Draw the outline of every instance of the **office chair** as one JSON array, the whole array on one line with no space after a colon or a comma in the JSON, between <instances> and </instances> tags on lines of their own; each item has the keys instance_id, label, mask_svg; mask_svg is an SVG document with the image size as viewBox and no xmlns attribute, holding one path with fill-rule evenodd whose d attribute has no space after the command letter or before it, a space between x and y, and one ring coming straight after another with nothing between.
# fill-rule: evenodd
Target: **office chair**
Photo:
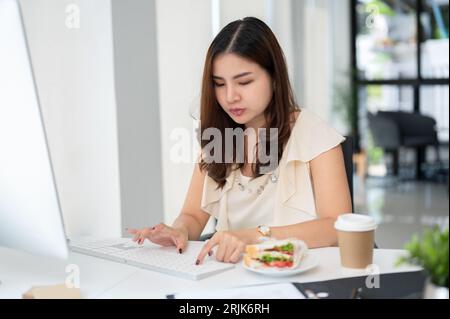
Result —
<instances>
[{"instance_id":1,"label":"office chair","mask_svg":"<svg viewBox=\"0 0 450 319\"><path fill-rule=\"evenodd\" d=\"M391 154L393 162L392 169L393 175L397 176L399 172L399 154L401 146L415 149L417 153L416 173L419 177L421 173L420 169L423 162L425 162L425 151L426 147L431 146L435 148L437 157L436 161L440 166L439 149L439 142L436 129L436 121L431 117L422 114L399 111L380 111L375 114L368 113L369 128L370 128L375 145L383 149L387 154Z\"/></svg>"},{"instance_id":2,"label":"office chair","mask_svg":"<svg viewBox=\"0 0 450 319\"><path fill-rule=\"evenodd\" d=\"M346 172L347 178L348 183L351 197L351 201L352 207L354 210L353 201L353 138L351 137L346 137L346 139L341 145L343 153ZM215 233L209 233L201 236L200 237L200 241L205 241L211 238L214 234Z\"/></svg>"}]
</instances>

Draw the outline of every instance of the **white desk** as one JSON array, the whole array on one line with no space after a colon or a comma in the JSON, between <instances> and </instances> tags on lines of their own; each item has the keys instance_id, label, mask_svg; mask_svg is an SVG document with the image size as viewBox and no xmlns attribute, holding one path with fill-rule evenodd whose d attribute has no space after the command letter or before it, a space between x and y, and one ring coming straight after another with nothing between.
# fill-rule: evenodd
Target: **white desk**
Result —
<instances>
[{"instance_id":1,"label":"white desk","mask_svg":"<svg viewBox=\"0 0 450 319\"><path fill-rule=\"evenodd\" d=\"M68 261L63 262L34 256L21 252L0 248L0 299L7 298L21 298L22 294L32 286L48 285L64 283L67 276L66 266L73 263L79 267L81 293L84 298L164 298L168 294L179 292L195 291L276 282L301 282L318 281L368 275L365 271L349 271L341 268L338 248L329 248L311 249L310 253L315 255L319 261L318 266L306 272L291 277L277 278L267 277L250 272L238 265L234 269L197 281L191 281L118 263L76 253L71 253ZM376 249L374 253L374 263L379 267L380 273L388 273L420 270L420 268L408 266L395 267L396 259L405 251L399 250Z\"/></svg>"}]
</instances>

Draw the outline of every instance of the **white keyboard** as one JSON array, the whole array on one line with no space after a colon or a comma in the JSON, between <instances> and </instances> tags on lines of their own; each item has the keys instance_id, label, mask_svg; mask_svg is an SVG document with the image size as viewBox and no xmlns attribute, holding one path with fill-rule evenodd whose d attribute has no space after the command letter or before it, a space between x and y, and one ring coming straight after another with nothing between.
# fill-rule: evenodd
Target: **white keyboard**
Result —
<instances>
[{"instance_id":1,"label":"white keyboard","mask_svg":"<svg viewBox=\"0 0 450 319\"><path fill-rule=\"evenodd\" d=\"M204 242L189 242L187 249L183 254L179 254L174 247L161 247L148 242L143 245L139 245L135 243L129 238L119 238L117 239L96 240L94 239L84 239L70 240L69 245L72 251L106 259L163 273L187 279L198 280L218 273L233 268L235 265L217 262L213 257L206 256L202 264L195 265L196 258Z\"/></svg>"}]
</instances>

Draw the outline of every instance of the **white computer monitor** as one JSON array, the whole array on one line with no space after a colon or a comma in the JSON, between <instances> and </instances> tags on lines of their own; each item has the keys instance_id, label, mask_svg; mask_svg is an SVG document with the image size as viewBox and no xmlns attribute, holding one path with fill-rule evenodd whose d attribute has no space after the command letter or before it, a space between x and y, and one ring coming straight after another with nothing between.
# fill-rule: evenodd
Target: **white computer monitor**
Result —
<instances>
[{"instance_id":1,"label":"white computer monitor","mask_svg":"<svg viewBox=\"0 0 450 319\"><path fill-rule=\"evenodd\" d=\"M36 254L67 259L68 250L59 202L42 115L39 102L19 4L16 0L0 0L0 246L23 250Z\"/></svg>"}]
</instances>

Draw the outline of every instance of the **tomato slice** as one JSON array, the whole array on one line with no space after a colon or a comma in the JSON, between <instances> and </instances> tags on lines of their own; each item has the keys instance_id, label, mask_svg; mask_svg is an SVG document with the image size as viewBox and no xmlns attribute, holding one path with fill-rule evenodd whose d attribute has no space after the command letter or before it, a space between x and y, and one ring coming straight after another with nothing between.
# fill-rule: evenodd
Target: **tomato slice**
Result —
<instances>
[{"instance_id":1,"label":"tomato slice","mask_svg":"<svg viewBox=\"0 0 450 319\"><path fill-rule=\"evenodd\" d=\"M292 267L293 263L292 261L274 261L267 264L271 267L284 268Z\"/></svg>"}]
</instances>

